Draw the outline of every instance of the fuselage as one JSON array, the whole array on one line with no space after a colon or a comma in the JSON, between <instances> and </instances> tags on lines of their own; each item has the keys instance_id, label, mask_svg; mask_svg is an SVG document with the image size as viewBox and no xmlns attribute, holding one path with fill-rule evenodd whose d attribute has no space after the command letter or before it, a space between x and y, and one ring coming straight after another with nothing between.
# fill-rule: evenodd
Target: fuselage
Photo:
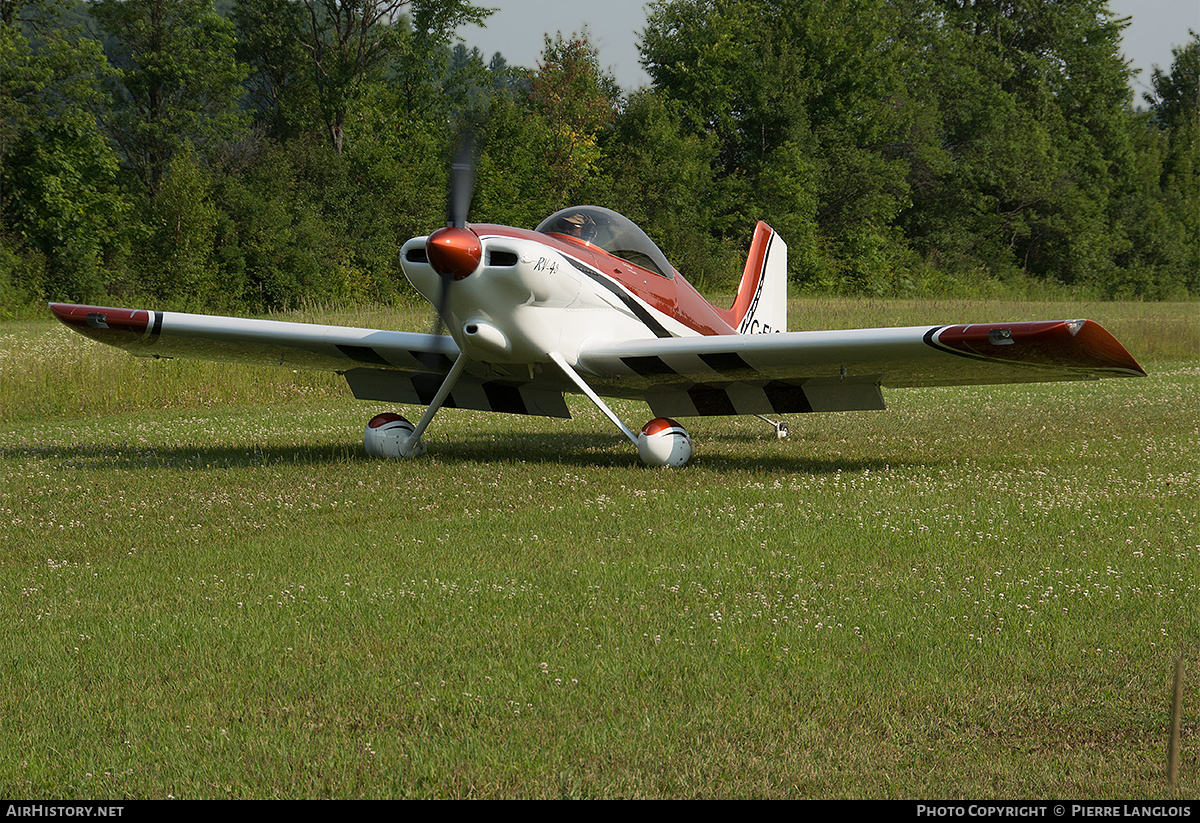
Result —
<instances>
[{"instance_id":1,"label":"fuselage","mask_svg":"<svg viewBox=\"0 0 1200 823\"><path fill-rule=\"evenodd\" d=\"M498 364L534 364L546 362L548 352L558 352L575 364L581 344L592 337L611 341L737 333L730 312L716 308L679 274L634 225L614 213L606 212L637 232L642 250L607 244L623 256L617 256L591 240L556 231L530 230L490 224L473 224L468 227L482 246L476 267L466 275L456 274L446 293L443 320L459 348L474 360ZM443 279L425 255L428 237L416 237L404 245L401 266L414 287L436 307L442 302Z\"/></svg>"}]
</instances>

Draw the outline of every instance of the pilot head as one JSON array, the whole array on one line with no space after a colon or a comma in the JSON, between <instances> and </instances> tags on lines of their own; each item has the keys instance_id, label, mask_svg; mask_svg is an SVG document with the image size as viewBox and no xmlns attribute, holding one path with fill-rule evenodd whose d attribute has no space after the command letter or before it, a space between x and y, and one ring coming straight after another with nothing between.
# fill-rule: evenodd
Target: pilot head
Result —
<instances>
[{"instance_id":1,"label":"pilot head","mask_svg":"<svg viewBox=\"0 0 1200 823\"><path fill-rule=\"evenodd\" d=\"M594 221L588 214L581 212L577 212L562 216L557 222L554 230L559 233L578 238L588 242L593 241L596 235L596 227Z\"/></svg>"}]
</instances>

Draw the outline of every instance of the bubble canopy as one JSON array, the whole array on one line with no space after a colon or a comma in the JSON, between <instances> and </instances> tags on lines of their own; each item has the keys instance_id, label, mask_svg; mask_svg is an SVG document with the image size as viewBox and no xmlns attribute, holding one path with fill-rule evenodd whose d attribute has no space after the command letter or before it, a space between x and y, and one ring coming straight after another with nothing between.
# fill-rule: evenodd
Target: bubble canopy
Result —
<instances>
[{"instance_id":1,"label":"bubble canopy","mask_svg":"<svg viewBox=\"0 0 1200 823\"><path fill-rule=\"evenodd\" d=\"M674 278L675 271L662 252L639 227L628 218L612 210L595 206L577 206L560 210L544 220L535 229L540 233L564 235L596 246L611 254L635 265L668 278Z\"/></svg>"}]
</instances>

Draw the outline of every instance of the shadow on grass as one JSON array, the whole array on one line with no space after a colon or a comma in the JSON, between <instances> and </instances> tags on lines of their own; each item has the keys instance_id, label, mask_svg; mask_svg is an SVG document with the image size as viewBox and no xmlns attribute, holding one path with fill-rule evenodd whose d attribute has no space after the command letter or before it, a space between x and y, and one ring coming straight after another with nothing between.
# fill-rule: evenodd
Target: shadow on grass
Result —
<instances>
[{"instance_id":1,"label":"shadow on grass","mask_svg":"<svg viewBox=\"0 0 1200 823\"><path fill-rule=\"evenodd\" d=\"M165 470L198 471L294 465L329 466L374 463L361 444L351 442L319 445L265 446L132 445L120 443L57 445L28 445L0 448L0 459L46 461L67 468L89 470ZM436 467L485 464L568 466L579 468L661 470L642 466L635 447L625 439L595 432L531 433L527 432L455 434L430 439L428 453L411 462L394 460L395 466L419 470L423 463ZM722 433L703 438L686 471L822 474L881 470L904 465L927 465L932 461L896 456L865 457L799 454L776 440L738 433ZM785 443L804 442L799 437Z\"/></svg>"},{"instance_id":2,"label":"shadow on grass","mask_svg":"<svg viewBox=\"0 0 1200 823\"><path fill-rule=\"evenodd\" d=\"M119 469L130 470L163 469L206 470L291 464L326 465L366 458L365 451L346 445L271 447L154 446L118 444L82 444L69 446L40 445L0 448L0 459L23 460L33 459L59 463L64 468L99 470Z\"/></svg>"},{"instance_id":3,"label":"shadow on grass","mask_svg":"<svg viewBox=\"0 0 1200 823\"><path fill-rule=\"evenodd\" d=\"M442 442L432 442L426 459L431 458L443 464L464 463L514 463L613 468L630 468L654 472L671 470L643 466L639 458L636 447L623 438L590 432L564 434L516 433L504 438L486 435L459 437ZM859 457L797 453L787 445L800 439L784 441L752 435L721 433L697 441L695 454L684 471L822 474L841 472L875 471L902 465L927 465L929 461L897 456Z\"/></svg>"}]
</instances>

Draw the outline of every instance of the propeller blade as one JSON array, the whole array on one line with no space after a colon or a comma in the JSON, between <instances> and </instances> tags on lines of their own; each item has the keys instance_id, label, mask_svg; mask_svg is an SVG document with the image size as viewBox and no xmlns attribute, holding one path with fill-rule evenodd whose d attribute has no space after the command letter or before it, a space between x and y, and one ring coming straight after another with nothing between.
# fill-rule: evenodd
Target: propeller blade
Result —
<instances>
[{"instance_id":1,"label":"propeller blade","mask_svg":"<svg viewBox=\"0 0 1200 823\"><path fill-rule=\"evenodd\" d=\"M451 167L450 174L447 213L447 226L462 228L466 226L468 213L474 193L475 173L474 140L470 133L466 133L460 140L456 158Z\"/></svg>"},{"instance_id":2,"label":"propeller blade","mask_svg":"<svg viewBox=\"0 0 1200 823\"><path fill-rule=\"evenodd\" d=\"M441 278L441 287L433 330L433 334L441 334L446 318L451 283L470 274L478 264L482 256L482 250L477 236L467 228L467 220L475 185L475 139L472 131L464 129L460 134L455 158L450 167L447 198L447 227L432 234L427 245L430 262Z\"/></svg>"},{"instance_id":3,"label":"propeller blade","mask_svg":"<svg viewBox=\"0 0 1200 823\"><path fill-rule=\"evenodd\" d=\"M449 275L441 275L441 289L434 322L433 326L430 334L439 335L443 333L444 321L449 293L449 288L453 278Z\"/></svg>"}]
</instances>

